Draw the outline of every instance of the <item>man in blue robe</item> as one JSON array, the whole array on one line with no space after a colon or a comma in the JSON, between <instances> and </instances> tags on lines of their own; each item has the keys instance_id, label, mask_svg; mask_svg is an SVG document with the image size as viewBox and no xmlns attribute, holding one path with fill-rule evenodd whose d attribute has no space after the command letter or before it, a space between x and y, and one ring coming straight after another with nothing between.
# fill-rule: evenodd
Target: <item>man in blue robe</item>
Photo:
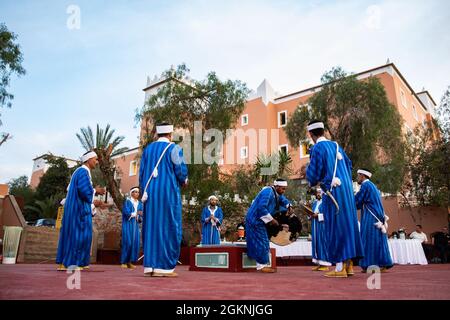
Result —
<instances>
[{"instance_id":1,"label":"man in blue robe","mask_svg":"<svg viewBox=\"0 0 450 320\"><path fill-rule=\"evenodd\" d=\"M310 162L306 171L306 176L309 183L312 187L319 185L324 193L322 201L322 209L324 216L326 238L328 250L328 262L336 264L336 269L324 275L328 277L340 277L345 278L349 275L354 275L352 258L358 258L363 256L363 252L358 225L357 215L353 192L352 175L352 165L350 160L337 142L327 140L324 136L324 126L323 122L317 121L311 121L308 126L309 135L315 144L310 154Z\"/></svg>"},{"instance_id":2,"label":"man in blue robe","mask_svg":"<svg viewBox=\"0 0 450 320\"><path fill-rule=\"evenodd\" d=\"M92 240L92 217L95 213L95 206L100 206L102 201L93 199L96 192L101 193L105 192L99 188L94 189L91 179L91 171L98 163L97 154L92 151L88 151L81 158L83 165L75 170L71 178L67 191L67 197L63 200L64 212L59 238L56 261L59 271L63 271L70 267L74 269L81 270L89 268L91 244Z\"/></svg>"},{"instance_id":3,"label":"man in blue robe","mask_svg":"<svg viewBox=\"0 0 450 320\"><path fill-rule=\"evenodd\" d=\"M158 140L144 148L140 164L139 183L143 193L142 200L144 204L143 227L144 275L158 277L175 277L178 275L174 272L180 253L180 247L182 239L182 205L180 188L187 184L187 168L181 147L171 142L173 129L173 125L165 123L157 126Z\"/></svg>"},{"instance_id":4,"label":"man in blue robe","mask_svg":"<svg viewBox=\"0 0 450 320\"><path fill-rule=\"evenodd\" d=\"M245 225L247 248L247 252L248 256L256 261L257 270L264 273L272 273L276 271L270 267L269 260L270 251L269 240L266 225L279 226L278 222L273 217L277 212L290 210L290 203L284 195L287 187L287 181L280 179L276 179L273 186L267 186L263 188L255 198L246 215L246 221Z\"/></svg>"},{"instance_id":5,"label":"man in blue robe","mask_svg":"<svg viewBox=\"0 0 450 320\"><path fill-rule=\"evenodd\" d=\"M217 197L213 195L208 198L209 204L203 208L202 213L201 219L202 225L202 236L201 245L220 245L220 225L222 224L223 216L222 208L217 205L218 201Z\"/></svg>"},{"instance_id":6,"label":"man in blue robe","mask_svg":"<svg viewBox=\"0 0 450 320\"><path fill-rule=\"evenodd\" d=\"M122 228L121 251L121 268L135 269L136 268L134 264L138 259L140 248L140 235L139 224L142 220L143 208L142 202L139 199L140 192L138 187L133 187L130 191L130 196L124 202L122 213Z\"/></svg>"},{"instance_id":7,"label":"man in blue robe","mask_svg":"<svg viewBox=\"0 0 450 320\"><path fill-rule=\"evenodd\" d=\"M393 264L389 249L387 238L387 231L386 222L388 218L384 213L380 193L375 184L370 180L372 173L366 169L360 169L356 172L358 173L357 182L361 187L358 193L355 195L356 207L361 210L361 235L364 252L364 258L358 262L364 273L369 266L378 266L383 273L386 269L391 268Z\"/></svg>"},{"instance_id":8,"label":"man in blue robe","mask_svg":"<svg viewBox=\"0 0 450 320\"><path fill-rule=\"evenodd\" d=\"M311 270L315 271L328 271L330 265L332 264L328 262L328 254L326 245L325 232L325 224L323 215L322 210L322 190L319 188L316 192L316 199L313 203L312 210L315 213L310 217L311 221L312 261L314 263L318 265Z\"/></svg>"}]
</instances>

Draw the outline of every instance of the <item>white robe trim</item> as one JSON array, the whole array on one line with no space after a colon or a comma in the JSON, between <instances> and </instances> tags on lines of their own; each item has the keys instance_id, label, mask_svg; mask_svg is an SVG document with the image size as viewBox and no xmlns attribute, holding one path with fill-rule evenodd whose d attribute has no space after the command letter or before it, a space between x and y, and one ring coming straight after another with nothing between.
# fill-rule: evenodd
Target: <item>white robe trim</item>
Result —
<instances>
[{"instance_id":1,"label":"white robe trim","mask_svg":"<svg viewBox=\"0 0 450 320\"><path fill-rule=\"evenodd\" d=\"M260 218L264 223L268 223L273 220L273 219L272 215L268 214L266 215L265 215Z\"/></svg>"}]
</instances>

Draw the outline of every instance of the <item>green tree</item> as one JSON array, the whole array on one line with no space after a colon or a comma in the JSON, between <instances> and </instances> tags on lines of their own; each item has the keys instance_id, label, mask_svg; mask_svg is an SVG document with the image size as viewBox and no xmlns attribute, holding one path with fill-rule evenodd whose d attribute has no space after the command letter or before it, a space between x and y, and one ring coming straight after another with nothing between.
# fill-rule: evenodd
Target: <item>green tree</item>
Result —
<instances>
[{"instance_id":1,"label":"green tree","mask_svg":"<svg viewBox=\"0 0 450 320\"><path fill-rule=\"evenodd\" d=\"M115 130L111 128L109 124L102 130L97 123L95 138L92 130L89 126L86 128L81 128L81 133L75 134L85 150L88 151L92 150L96 152L98 156L99 166L101 172L107 188L116 206L121 211L124 199L120 191L118 183L114 178L115 169L113 159L111 158L128 150L128 148L118 146L124 141L124 136L118 136L114 137Z\"/></svg>"},{"instance_id":2,"label":"green tree","mask_svg":"<svg viewBox=\"0 0 450 320\"><path fill-rule=\"evenodd\" d=\"M437 120L442 134L445 141L449 141L450 139L450 86L448 86L446 90L441 99L440 105L437 110L437 116L438 114Z\"/></svg>"},{"instance_id":3,"label":"green tree","mask_svg":"<svg viewBox=\"0 0 450 320\"><path fill-rule=\"evenodd\" d=\"M24 175L17 178L13 179L8 182L9 190L9 194L13 195L17 197L23 198L25 206L33 204L35 199L35 191L31 187L28 182L28 177ZM28 221L32 220L36 220L38 217L34 212L29 210L24 207L23 214L26 220Z\"/></svg>"},{"instance_id":4,"label":"green tree","mask_svg":"<svg viewBox=\"0 0 450 320\"><path fill-rule=\"evenodd\" d=\"M440 136L436 139L430 127L422 128L418 126L413 133L408 136L407 168L409 173L402 191L402 194L407 201L413 196L419 205L435 205L445 207L450 207L450 141L446 140L444 136Z\"/></svg>"},{"instance_id":5,"label":"green tree","mask_svg":"<svg viewBox=\"0 0 450 320\"><path fill-rule=\"evenodd\" d=\"M360 82L355 75L349 75L338 67L326 73L321 77L322 88L308 100L308 105L299 105L289 120L285 130L290 142L294 147L298 147L300 142L306 139L306 127L309 120L318 119L323 121L331 139L336 141L343 147L353 163L353 167L366 167L374 172L379 187L383 192L396 193L401 187L405 171L405 145L402 133L402 121L397 109L389 102L384 88L378 78L372 77Z\"/></svg>"},{"instance_id":6,"label":"green tree","mask_svg":"<svg viewBox=\"0 0 450 320\"><path fill-rule=\"evenodd\" d=\"M11 107L11 102L14 98L13 94L9 93L7 89L9 85L11 75L15 74L20 76L25 74L25 69L22 67L23 57L19 44L16 43L17 35L9 31L5 24L0 23L0 107L2 108L5 106L9 108ZM10 138L10 133L0 133L0 146ZM2 125L1 118L0 120L0 126Z\"/></svg>"},{"instance_id":7,"label":"green tree","mask_svg":"<svg viewBox=\"0 0 450 320\"><path fill-rule=\"evenodd\" d=\"M26 209L32 211L37 214L39 218L48 218L55 219L57 215L57 211L59 204L59 200L60 200L56 195L55 197L54 195L49 197L42 200L36 200L34 205L29 205L25 206Z\"/></svg>"},{"instance_id":8,"label":"green tree","mask_svg":"<svg viewBox=\"0 0 450 320\"><path fill-rule=\"evenodd\" d=\"M65 197L68 184L69 184L71 171L68 167L67 163L65 159L60 157L56 157L52 155L48 155L44 157L45 161L49 164L49 167L42 177L36 189L36 198L39 200L44 200L53 197L57 198L60 200Z\"/></svg>"},{"instance_id":9,"label":"green tree","mask_svg":"<svg viewBox=\"0 0 450 320\"><path fill-rule=\"evenodd\" d=\"M203 81L192 80L188 77L189 69L183 64L175 68L171 68L163 73L162 77L167 80L157 93L151 96L142 109L136 113L136 121L144 121L144 131L142 146L152 141L155 133L155 124L168 121L178 128L188 129L193 133L194 121L200 121L202 125L202 132L213 128L218 130L225 136L226 130L234 127L244 109L247 95L249 91L245 84L237 80L221 81L215 72L210 72Z\"/></svg>"}]
</instances>

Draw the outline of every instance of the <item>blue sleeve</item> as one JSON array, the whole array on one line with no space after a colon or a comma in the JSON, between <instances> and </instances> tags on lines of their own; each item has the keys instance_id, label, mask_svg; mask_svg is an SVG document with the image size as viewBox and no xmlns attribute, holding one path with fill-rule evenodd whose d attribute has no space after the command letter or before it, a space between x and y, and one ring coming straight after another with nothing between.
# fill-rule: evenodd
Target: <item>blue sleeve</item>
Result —
<instances>
[{"instance_id":1,"label":"blue sleeve","mask_svg":"<svg viewBox=\"0 0 450 320\"><path fill-rule=\"evenodd\" d=\"M146 147L143 152L140 160L139 169L139 184L142 195L143 194L145 190L144 190L146 182L148 181L144 181L145 168L147 161L147 152L148 148Z\"/></svg>"},{"instance_id":2,"label":"blue sleeve","mask_svg":"<svg viewBox=\"0 0 450 320\"><path fill-rule=\"evenodd\" d=\"M339 147L340 152L342 155L345 162L346 167L349 175L351 180L352 178L352 162L341 147Z\"/></svg>"},{"instance_id":3,"label":"blue sleeve","mask_svg":"<svg viewBox=\"0 0 450 320\"><path fill-rule=\"evenodd\" d=\"M284 211L287 211L287 206L291 204L291 202L283 195L282 195L279 197L280 207L284 209Z\"/></svg>"},{"instance_id":4,"label":"blue sleeve","mask_svg":"<svg viewBox=\"0 0 450 320\"><path fill-rule=\"evenodd\" d=\"M270 214L272 214L269 209L269 204L272 197L273 196L271 188L267 188L263 190L262 189L257 205L257 218L261 218L263 216Z\"/></svg>"},{"instance_id":5,"label":"blue sleeve","mask_svg":"<svg viewBox=\"0 0 450 320\"><path fill-rule=\"evenodd\" d=\"M129 219L133 211L133 206L131 202L127 199L124 202L123 208L122 210L122 214L125 219Z\"/></svg>"},{"instance_id":6,"label":"blue sleeve","mask_svg":"<svg viewBox=\"0 0 450 320\"><path fill-rule=\"evenodd\" d=\"M92 203L94 194L94 190L91 183L88 172L85 170L81 169L82 171L78 173L77 186L77 190L78 196L83 200L81 201L86 202L90 204Z\"/></svg>"},{"instance_id":7,"label":"blue sleeve","mask_svg":"<svg viewBox=\"0 0 450 320\"><path fill-rule=\"evenodd\" d=\"M357 209L361 210L362 209L365 202L366 202L367 196L367 188L365 184L362 184L360 189L356 195L355 196L355 201Z\"/></svg>"},{"instance_id":8,"label":"blue sleeve","mask_svg":"<svg viewBox=\"0 0 450 320\"><path fill-rule=\"evenodd\" d=\"M223 218L223 212L221 208L222 207L218 207L216 213L216 217L219 221L220 224L222 224Z\"/></svg>"},{"instance_id":9,"label":"blue sleeve","mask_svg":"<svg viewBox=\"0 0 450 320\"><path fill-rule=\"evenodd\" d=\"M310 162L307 168L306 173L306 177L308 181L310 186L316 186L319 182L323 180L325 174L324 171L324 167L323 163L322 158L320 155L320 150L317 146L312 149L312 151L310 155Z\"/></svg>"},{"instance_id":10,"label":"blue sleeve","mask_svg":"<svg viewBox=\"0 0 450 320\"><path fill-rule=\"evenodd\" d=\"M201 220L202 224L203 224L207 223L204 221L210 216L209 209L208 211L207 207L204 207L202 211Z\"/></svg>"},{"instance_id":11,"label":"blue sleeve","mask_svg":"<svg viewBox=\"0 0 450 320\"><path fill-rule=\"evenodd\" d=\"M184 184L188 176L188 172L187 168L183 154L183 151L181 147L177 145L176 145L172 148L171 152L171 156L174 168L174 171L179 184L181 185Z\"/></svg>"}]
</instances>

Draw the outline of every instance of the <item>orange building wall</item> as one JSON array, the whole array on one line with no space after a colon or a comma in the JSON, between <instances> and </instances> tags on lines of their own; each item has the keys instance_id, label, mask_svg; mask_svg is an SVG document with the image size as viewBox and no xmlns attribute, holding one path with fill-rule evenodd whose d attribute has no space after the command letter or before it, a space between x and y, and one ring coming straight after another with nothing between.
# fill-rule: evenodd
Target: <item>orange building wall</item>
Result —
<instances>
[{"instance_id":1,"label":"orange building wall","mask_svg":"<svg viewBox=\"0 0 450 320\"><path fill-rule=\"evenodd\" d=\"M299 105L307 103L312 94L311 94L278 103L269 102L266 107L261 98L259 98L248 101L242 114L248 114L248 125L241 126L241 118L239 118L236 128L240 128L245 130L252 129L268 129L268 135L269 139L267 149L273 151L278 150L279 145L288 144L288 151L293 160L294 178L298 177L297 171L310 160L307 158L300 158L300 149L295 149L289 145L285 132L283 128L279 128L279 141L270 141L270 129L278 129L278 112L286 110L288 121L290 117ZM387 72L380 73L375 75L384 86L388 100L396 107L407 125L412 131L417 125L421 125L429 116L428 112L423 108L418 99L403 81L392 66L391 68L393 75ZM258 141L256 154L249 149L249 157L244 163L253 163L262 148L263 141ZM229 172L236 166L226 163L222 166L222 170ZM240 146L236 144L235 138L235 158L240 157ZM406 108L402 105L401 98L401 91L405 93ZM415 105L418 121L413 115L412 105ZM226 143L230 143L229 140L225 143L224 152L226 162ZM247 137L245 145L249 146L249 142Z\"/></svg>"},{"instance_id":2,"label":"orange building wall","mask_svg":"<svg viewBox=\"0 0 450 320\"><path fill-rule=\"evenodd\" d=\"M30 184L31 188L36 189L39 184L40 180L44 174L45 173L43 169L35 171L34 171L31 176Z\"/></svg>"},{"instance_id":3,"label":"orange building wall","mask_svg":"<svg viewBox=\"0 0 450 320\"><path fill-rule=\"evenodd\" d=\"M122 157L118 157L114 159L116 167L119 171L118 176L119 174L120 180L120 189L123 194L129 193L130 189L135 186L139 184L139 168L138 166L136 175L130 175L130 163L136 160L138 153L137 151Z\"/></svg>"}]
</instances>

